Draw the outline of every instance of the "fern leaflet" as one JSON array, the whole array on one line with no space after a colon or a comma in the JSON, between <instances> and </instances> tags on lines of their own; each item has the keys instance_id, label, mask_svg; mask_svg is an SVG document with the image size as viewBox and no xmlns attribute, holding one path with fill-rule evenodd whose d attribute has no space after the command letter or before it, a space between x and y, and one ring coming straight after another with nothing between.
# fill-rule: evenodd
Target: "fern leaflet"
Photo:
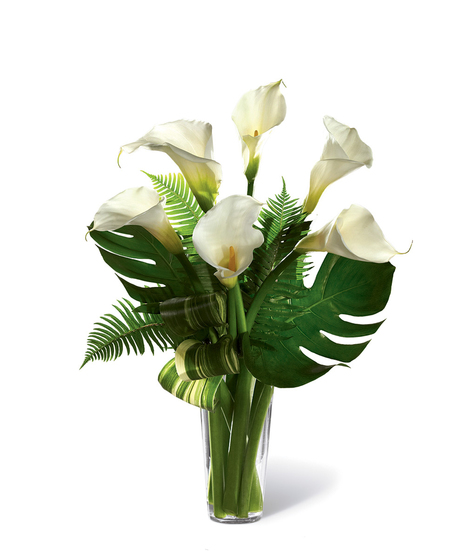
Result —
<instances>
[{"instance_id":1,"label":"fern leaflet","mask_svg":"<svg viewBox=\"0 0 465 558\"><path fill-rule=\"evenodd\" d=\"M165 176L159 175L153 175L143 171L151 180L155 188L161 196L165 196L165 211L173 227L181 237L184 248L191 262L194 266L204 287L207 292L213 292L217 287L217 280L213 275L215 270L207 264L197 255L192 242L192 238L193 230L204 213L184 178L182 174Z\"/></svg>"},{"instance_id":2,"label":"fern leaflet","mask_svg":"<svg viewBox=\"0 0 465 558\"><path fill-rule=\"evenodd\" d=\"M154 355L154 344L163 351L171 348L175 350L181 339L167 331L159 315L151 314L141 314L134 311L134 307L130 301L123 298L124 302L118 301L119 306L113 305L119 313L119 317L112 314L106 314L100 318L104 322L96 322L94 330L88 335L88 347L82 367L88 362L98 360L109 361L120 357L125 349L128 355L132 350L137 354L144 354L146 344Z\"/></svg>"}]
</instances>

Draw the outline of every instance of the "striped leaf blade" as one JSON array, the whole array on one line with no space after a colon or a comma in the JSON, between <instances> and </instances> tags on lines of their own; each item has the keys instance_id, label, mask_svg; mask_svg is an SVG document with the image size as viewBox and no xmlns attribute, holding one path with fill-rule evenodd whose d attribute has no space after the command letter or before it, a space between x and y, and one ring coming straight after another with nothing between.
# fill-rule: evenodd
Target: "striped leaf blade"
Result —
<instances>
[{"instance_id":1,"label":"striped leaf blade","mask_svg":"<svg viewBox=\"0 0 465 558\"><path fill-rule=\"evenodd\" d=\"M178 297L163 301L159 306L162 318L167 327L172 330L175 334L182 336L188 336L204 328L213 327L217 328L226 325L227 315L226 304L227 306L227 295L222 291L215 291L217 292L185 297Z\"/></svg>"},{"instance_id":2,"label":"striped leaf blade","mask_svg":"<svg viewBox=\"0 0 465 558\"><path fill-rule=\"evenodd\" d=\"M222 383L224 384L223 380L221 376L193 381L187 381L181 380L176 370L174 357L164 366L159 375L158 380L163 389L164 389L176 397L190 404L209 411L213 411L219 402L219 391Z\"/></svg>"},{"instance_id":3,"label":"striped leaf blade","mask_svg":"<svg viewBox=\"0 0 465 558\"><path fill-rule=\"evenodd\" d=\"M190 381L232 374L239 374L240 370L240 363L238 355L235 350L233 338L229 335L224 335L215 343L204 343L200 341L192 339L186 339L179 345L176 351L175 361L178 374L181 379L186 381Z\"/></svg>"}]
</instances>

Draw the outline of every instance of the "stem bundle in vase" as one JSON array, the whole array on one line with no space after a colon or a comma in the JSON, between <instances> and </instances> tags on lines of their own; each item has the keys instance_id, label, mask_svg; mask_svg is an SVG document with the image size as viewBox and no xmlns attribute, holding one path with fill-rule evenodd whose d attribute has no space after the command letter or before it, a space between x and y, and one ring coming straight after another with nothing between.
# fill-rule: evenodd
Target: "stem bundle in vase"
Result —
<instances>
[{"instance_id":1,"label":"stem bundle in vase","mask_svg":"<svg viewBox=\"0 0 465 558\"><path fill-rule=\"evenodd\" d=\"M145 173L153 187L129 188L102 204L88 229L105 262L116 272L129 297L115 305L118 314L105 314L89 336L84 364L98 359L108 361L121 356L124 351L139 353L172 350L175 354L160 371L159 381L164 390L201 409L207 472L207 498L211 519L222 522L250 522L262 516L271 404L275 387L286 388L302 386L326 374L332 367L308 356L301 348L345 366L364 350L368 342L342 343L330 339L324 332L345 339L373 335L382 323L355 323L340 316L367 317L381 312L389 299L394 268L388 261L398 253L387 240L369 211L357 204L341 211L333 221L315 231L310 231L312 215L327 186L351 172L372 165L372 152L354 129L325 116L328 138L321 157L310 172L310 185L303 203L289 195L283 179L282 190L265 204L254 198L254 187L266 138L286 117L286 105L279 81L246 93L239 101L232 115L241 139L246 195L238 194L217 200L222 177L221 166L212 156L212 126L206 122L182 120L156 126L138 140L122 147L118 158L141 147L166 153L179 167L181 174L165 176ZM314 251L327 252L310 289L304 284Z\"/></svg>"}]
</instances>

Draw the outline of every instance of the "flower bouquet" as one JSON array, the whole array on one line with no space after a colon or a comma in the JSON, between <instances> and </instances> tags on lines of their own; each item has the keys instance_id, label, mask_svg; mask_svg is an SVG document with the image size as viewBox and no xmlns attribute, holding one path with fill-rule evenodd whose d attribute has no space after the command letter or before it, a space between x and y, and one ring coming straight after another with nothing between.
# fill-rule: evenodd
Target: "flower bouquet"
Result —
<instances>
[{"instance_id":1,"label":"flower bouquet","mask_svg":"<svg viewBox=\"0 0 465 558\"><path fill-rule=\"evenodd\" d=\"M356 169L372 164L372 150L361 140L356 130L326 116L323 120L329 134L321 158L311 170L309 192L302 205L288 194L284 180L282 190L265 204L252 197L265 139L285 119L286 105L279 81L246 93L238 102L232 116L241 138L248 195L236 194L217 201L221 179L221 165L213 159L211 124L182 120L159 125L135 142L122 146L119 157L143 147L168 154L183 174L164 176L145 173L152 186L127 189L101 205L88 231L106 263L116 272L130 298L115 305L118 314L106 314L91 332L83 365L90 361L116 359L125 351L144 354L145 348L176 351L159 373L159 382L170 394L202 409L207 475L207 498L211 519L222 522L246 522L260 519L263 509L264 477L273 387L286 388L302 386L324 375L333 367L312 359L313 355L329 358L343 366L358 357L368 343L342 344L330 336L346 339L374 334L382 323L357 323L349 317L371 316L383 310L389 298L394 269L388 260L398 253L386 240L369 210L354 204L321 229L310 233L311 215L327 186ZM303 282L311 265L308 254L315 251L327 253L310 289Z\"/></svg>"}]
</instances>

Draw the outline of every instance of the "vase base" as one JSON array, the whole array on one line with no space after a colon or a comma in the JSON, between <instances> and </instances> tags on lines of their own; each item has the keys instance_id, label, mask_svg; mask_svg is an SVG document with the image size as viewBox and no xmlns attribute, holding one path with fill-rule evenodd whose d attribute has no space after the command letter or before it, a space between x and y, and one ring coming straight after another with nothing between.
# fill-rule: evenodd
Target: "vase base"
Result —
<instances>
[{"instance_id":1,"label":"vase base","mask_svg":"<svg viewBox=\"0 0 465 558\"><path fill-rule=\"evenodd\" d=\"M211 520L218 523L225 524L244 524L258 522L256 521L260 520L263 514L263 511L251 513L250 512L247 518L240 518L235 516L229 515L223 518L216 518L213 511L213 507L210 503L208 506L208 513Z\"/></svg>"}]
</instances>

